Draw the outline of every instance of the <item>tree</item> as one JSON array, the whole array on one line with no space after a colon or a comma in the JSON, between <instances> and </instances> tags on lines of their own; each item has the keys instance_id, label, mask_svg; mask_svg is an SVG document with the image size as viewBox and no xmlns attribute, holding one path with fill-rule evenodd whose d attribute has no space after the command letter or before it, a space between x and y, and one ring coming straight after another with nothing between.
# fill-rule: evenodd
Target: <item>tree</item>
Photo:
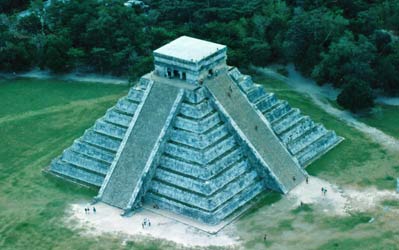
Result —
<instances>
[{"instance_id":1,"label":"tree","mask_svg":"<svg viewBox=\"0 0 399 250\"><path fill-rule=\"evenodd\" d=\"M266 66L266 65L271 63L270 60L271 53L270 46L268 43L264 42L263 43L259 42L260 43L256 43L249 48L249 55L253 64L257 66Z\"/></svg>"},{"instance_id":2,"label":"tree","mask_svg":"<svg viewBox=\"0 0 399 250\"><path fill-rule=\"evenodd\" d=\"M53 71L57 73L65 72L70 68L68 52L71 47L71 42L66 34L65 35L59 34L61 35L54 35L52 34L47 36L47 42L45 47L44 62L46 67Z\"/></svg>"},{"instance_id":3,"label":"tree","mask_svg":"<svg viewBox=\"0 0 399 250\"><path fill-rule=\"evenodd\" d=\"M366 108L372 107L374 103L373 98L372 91L370 87L366 82L357 80L349 80L344 86L340 94L338 95L337 100L338 104L347 109L351 110L352 112L356 112Z\"/></svg>"},{"instance_id":4,"label":"tree","mask_svg":"<svg viewBox=\"0 0 399 250\"><path fill-rule=\"evenodd\" d=\"M318 63L320 59L320 53L334 41L340 37L343 33L349 22L338 12L333 12L325 8L319 8L308 12L299 10L298 9L296 15L290 20L289 24L290 26L287 32L285 40L283 45L287 60L295 63L301 71L307 75L309 75L314 65Z\"/></svg>"},{"instance_id":5,"label":"tree","mask_svg":"<svg viewBox=\"0 0 399 250\"><path fill-rule=\"evenodd\" d=\"M312 77L320 84L328 82L332 83L336 86L341 86L352 79L361 81L370 82L374 82L374 72L372 66L376 56L376 51L375 47L366 37L362 36L356 41L352 33L347 32L345 35L331 45L327 53L322 53L322 59L320 63L316 65L312 72Z\"/></svg>"},{"instance_id":6,"label":"tree","mask_svg":"<svg viewBox=\"0 0 399 250\"><path fill-rule=\"evenodd\" d=\"M21 10L25 8L29 5L30 0L0 0L0 13L9 13L17 10Z\"/></svg>"}]
</instances>

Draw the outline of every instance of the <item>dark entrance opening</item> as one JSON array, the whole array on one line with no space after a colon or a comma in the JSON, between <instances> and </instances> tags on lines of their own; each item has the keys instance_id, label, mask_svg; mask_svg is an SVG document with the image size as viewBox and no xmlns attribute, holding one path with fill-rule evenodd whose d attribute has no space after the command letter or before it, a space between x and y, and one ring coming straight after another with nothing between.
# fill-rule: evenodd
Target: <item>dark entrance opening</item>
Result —
<instances>
[{"instance_id":1,"label":"dark entrance opening","mask_svg":"<svg viewBox=\"0 0 399 250\"><path fill-rule=\"evenodd\" d=\"M170 78L172 75L172 73L170 69L167 69L167 76Z\"/></svg>"},{"instance_id":2,"label":"dark entrance opening","mask_svg":"<svg viewBox=\"0 0 399 250\"><path fill-rule=\"evenodd\" d=\"M186 80L186 72L183 72L182 75L182 80Z\"/></svg>"},{"instance_id":3,"label":"dark entrance opening","mask_svg":"<svg viewBox=\"0 0 399 250\"><path fill-rule=\"evenodd\" d=\"M213 69L209 69L208 73L209 75L213 75Z\"/></svg>"},{"instance_id":4,"label":"dark entrance opening","mask_svg":"<svg viewBox=\"0 0 399 250\"><path fill-rule=\"evenodd\" d=\"M177 70L173 70L173 77L175 77L179 78L179 71Z\"/></svg>"}]
</instances>

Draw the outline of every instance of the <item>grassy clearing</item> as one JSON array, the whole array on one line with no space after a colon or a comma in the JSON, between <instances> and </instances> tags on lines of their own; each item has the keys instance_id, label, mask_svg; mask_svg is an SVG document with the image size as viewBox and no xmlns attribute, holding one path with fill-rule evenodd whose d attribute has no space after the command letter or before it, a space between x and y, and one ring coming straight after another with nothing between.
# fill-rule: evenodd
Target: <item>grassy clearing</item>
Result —
<instances>
[{"instance_id":1,"label":"grassy clearing","mask_svg":"<svg viewBox=\"0 0 399 250\"><path fill-rule=\"evenodd\" d=\"M375 127L392 136L399 139L399 106L377 105L372 111L371 113L365 116L359 116L359 120L371 126Z\"/></svg>"},{"instance_id":2,"label":"grassy clearing","mask_svg":"<svg viewBox=\"0 0 399 250\"><path fill-rule=\"evenodd\" d=\"M20 79L10 81L6 80L0 80L0 98L2 105L0 107L0 117L7 115L13 115L23 113L29 111L33 111L55 106L64 105L77 100L86 100L114 94L118 94L127 89L127 86L122 86L106 84L85 83L69 81L53 80L46 80L22 78Z\"/></svg>"}]
</instances>

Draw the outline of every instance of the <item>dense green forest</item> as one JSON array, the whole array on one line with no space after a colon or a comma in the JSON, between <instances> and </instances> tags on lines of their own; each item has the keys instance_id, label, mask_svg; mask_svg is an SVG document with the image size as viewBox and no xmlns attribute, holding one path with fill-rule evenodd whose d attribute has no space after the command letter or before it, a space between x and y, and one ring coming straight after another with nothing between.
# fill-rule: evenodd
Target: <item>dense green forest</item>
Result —
<instances>
[{"instance_id":1,"label":"dense green forest","mask_svg":"<svg viewBox=\"0 0 399 250\"><path fill-rule=\"evenodd\" d=\"M305 75L313 78L320 84L328 82L343 89L337 100L340 105L354 111L373 106L373 90L380 90L389 95L399 95L399 1L395 0L208 0L201 1L189 0L144 0L144 4L126 7L123 0L74 0L54 1L47 5L42 1L0 0L0 70L13 72L27 70L33 67L52 70L57 73L78 69L96 72L129 75L134 78L152 69L152 50L181 35L187 35L225 44L229 47L228 56L229 64L241 67L251 65L263 66L273 63L285 64L291 62ZM29 12L23 11L29 8Z\"/></svg>"}]
</instances>

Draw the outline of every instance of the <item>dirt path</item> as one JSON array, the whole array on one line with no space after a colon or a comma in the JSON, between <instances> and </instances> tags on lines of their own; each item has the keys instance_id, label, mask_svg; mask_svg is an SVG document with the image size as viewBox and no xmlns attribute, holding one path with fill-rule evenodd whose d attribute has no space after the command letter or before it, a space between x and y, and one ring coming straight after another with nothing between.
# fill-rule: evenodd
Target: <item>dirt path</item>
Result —
<instances>
[{"instance_id":1,"label":"dirt path","mask_svg":"<svg viewBox=\"0 0 399 250\"><path fill-rule=\"evenodd\" d=\"M38 110L25 112L20 114L10 115L4 116L0 118L0 125L3 123L7 122L11 122L36 116L45 114L49 114L73 109L83 106L88 106L95 104L111 101L116 99L120 96L118 95L111 95L107 96L104 96L104 97L86 100L74 101L64 105L53 106L46 108Z\"/></svg>"},{"instance_id":2,"label":"dirt path","mask_svg":"<svg viewBox=\"0 0 399 250\"><path fill-rule=\"evenodd\" d=\"M293 64L287 67L289 74L288 78L268 68L255 68L258 72L285 82L299 92L308 95L312 98L313 102L328 113L347 123L349 125L363 132L376 142L388 149L396 151L399 151L399 141L393 137L374 127L372 127L356 119L350 112L337 109L330 104L326 99L335 100L338 93L338 91L334 89L329 85L327 85L320 87L313 81L302 76L295 70Z\"/></svg>"},{"instance_id":3,"label":"dirt path","mask_svg":"<svg viewBox=\"0 0 399 250\"><path fill-rule=\"evenodd\" d=\"M213 236L209 234L166 217L159 215L147 210L143 210L135 214L131 217L121 217L122 210L110 206L103 203L99 203L95 205L97 211L95 215L92 211L85 215L84 208L88 206L87 203L79 203L77 204L72 204L66 218L66 222L70 227L84 229L83 234L91 236L95 236L108 233L120 237L122 234L121 241L125 242L132 239L137 240L145 240L149 238L153 238L166 240L186 246L202 246L200 247L214 246L233 247L238 244L238 239L234 238L228 227ZM141 227L145 218L149 219L151 223L151 227Z\"/></svg>"},{"instance_id":4,"label":"dirt path","mask_svg":"<svg viewBox=\"0 0 399 250\"><path fill-rule=\"evenodd\" d=\"M376 102L382 104L393 106L399 106L399 97L389 97L383 96L379 96L376 98Z\"/></svg>"},{"instance_id":5,"label":"dirt path","mask_svg":"<svg viewBox=\"0 0 399 250\"><path fill-rule=\"evenodd\" d=\"M386 190L378 190L375 188L358 189L352 188L343 188L316 177L311 176L309 179L309 183L304 182L291 191L286 198L294 200L294 207L296 207L302 202L306 204L314 204L320 207L322 211L327 213L330 215L336 215L343 216L348 215L352 212L362 212L369 211L380 205L382 200L399 199L399 194L394 191ZM327 190L325 195L321 192L321 188L326 188Z\"/></svg>"},{"instance_id":6,"label":"dirt path","mask_svg":"<svg viewBox=\"0 0 399 250\"><path fill-rule=\"evenodd\" d=\"M39 70L36 69L31 71L23 73L11 74L5 73L1 73L0 76L10 79L21 77L41 79L55 79L68 81L89 82L97 83L112 84L126 85L129 83L127 78L121 77L117 77L109 75L89 74L81 74L75 73L63 74L59 75L50 73L49 71Z\"/></svg>"}]
</instances>

